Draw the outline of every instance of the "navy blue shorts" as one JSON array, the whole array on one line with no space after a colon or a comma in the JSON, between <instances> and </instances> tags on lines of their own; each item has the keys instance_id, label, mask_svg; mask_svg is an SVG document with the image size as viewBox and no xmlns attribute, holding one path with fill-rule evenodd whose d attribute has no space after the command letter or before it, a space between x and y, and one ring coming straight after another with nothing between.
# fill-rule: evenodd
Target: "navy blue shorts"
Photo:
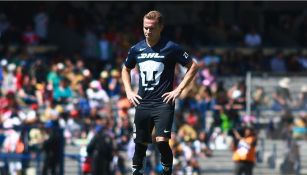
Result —
<instances>
[{"instance_id":1,"label":"navy blue shorts","mask_svg":"<svg viewBox=\"0 0 307 175\"><path fill-rule=\"evenodd\" d=\"M171 131L173 122L174 114L174 108L170 107L170 106L166 104L158 107L151 108L147 108L139 106L136 107L136 110L134 122L133 136L136 143L152 143L152 133L154 126L155 128L155 134L154 132L155 137L160 136L164 137L171 138Z\"/></svg>"}]
</instances>

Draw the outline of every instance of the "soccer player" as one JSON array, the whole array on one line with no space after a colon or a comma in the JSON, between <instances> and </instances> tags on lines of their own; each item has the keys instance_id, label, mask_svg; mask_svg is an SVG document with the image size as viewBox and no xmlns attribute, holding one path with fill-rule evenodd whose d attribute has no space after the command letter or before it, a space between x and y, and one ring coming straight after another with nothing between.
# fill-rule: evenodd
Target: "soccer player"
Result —
<instances>
[{"instance_id":1,"label":"soccer player","mask_svg":"<svg viewBox=\"0 0 307 175\"><path fill-rule=\"evenodd\" d=\"M133 136L135 144L135 152L133 157L132 166L133 175L141 175L143 171L143 162L148 144L152 142L152 131L155 126L155 142L161 155L161 163L163 167L163 175L169 175L172 173L173 155L168 142L171 136L171 129L173 121L174 111L174 103L176 98L179 97L183 90L191 81L194 77L198 69L197 63L177 44L161 36L161 33L164 27L162 14L158 11L150 11L143 17L143 28L145 39L130 48L127 58L122 69L122 78L128 100L136 107ZM177 87L173 89L174 72L176 63L179 63L188 69L183 79ZM137 64L140 76L139 85L139 89L137 94L132 90L131 85L130 72Z\"/></svg>"}]
</instances>

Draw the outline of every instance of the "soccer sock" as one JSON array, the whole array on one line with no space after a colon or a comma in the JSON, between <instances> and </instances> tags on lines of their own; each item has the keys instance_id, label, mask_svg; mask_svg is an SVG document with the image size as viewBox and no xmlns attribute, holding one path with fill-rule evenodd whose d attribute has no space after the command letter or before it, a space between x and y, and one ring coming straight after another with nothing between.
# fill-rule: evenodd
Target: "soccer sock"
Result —
<instances>
[{"instance_id":1,"label":"soccer sock","mask_svg":"<svg viewBox=\"0 0 307 175\"><path fill-rule=\"evenodd\" d=\"M168 142L163 141L161 142L157 142L157 146L161 155L161 162L163 169L163 175L171 175L172 171L173 157L172 151L170 147Z\"/></svg>"},{"instance_id":2,"label":"soccer sock","mask_svg":"<svg viewBox=\"0 0 307 175\"><path fill-rule=\"evenodd\" d=\"M135 146L135 150L132 162L132 169L133 175L142 175L143 167L143 161L146 154L147 147L148 146L140 143L136 143Z\"/></svg>"}]
</instances>

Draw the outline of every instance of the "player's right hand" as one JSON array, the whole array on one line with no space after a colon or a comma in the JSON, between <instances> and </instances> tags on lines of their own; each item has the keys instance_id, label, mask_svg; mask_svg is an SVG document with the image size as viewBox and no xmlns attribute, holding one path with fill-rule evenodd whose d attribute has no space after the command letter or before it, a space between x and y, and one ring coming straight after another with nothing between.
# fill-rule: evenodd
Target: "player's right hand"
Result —
<instances>
[{"instance_id":1,"label":"player's right hand","mask_svg":"<svg viewBox=\"0 0 307 175\"><path fill-rule=\"evenodd\" d=\"M134 92L132 91L128 92L127 93L127 97L130 103L131 103L135 106L139 105L140 104L139 100L143 99L140 97L142 96L140 96Z\"/></svg>"}]
</instances>

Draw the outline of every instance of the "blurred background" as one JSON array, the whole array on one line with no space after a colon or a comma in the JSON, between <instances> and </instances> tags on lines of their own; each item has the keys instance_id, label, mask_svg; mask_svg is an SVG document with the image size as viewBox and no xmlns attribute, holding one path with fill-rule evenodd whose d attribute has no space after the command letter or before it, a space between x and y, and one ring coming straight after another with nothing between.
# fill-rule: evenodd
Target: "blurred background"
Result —
<instances>
[{"instance_id":1,"label":"blurred background","mask_svg":"<svg viewBox=\"0 0 307 175\"><path fill-rule=\"evenodd\" d=\"M108 162L113 175L131 174L130 167L134 146L132 138L134 109L126 98L121 79L121 67L131 46L143 39L142 22L144 14L153 9L160 10L164 15L166 25L162 35L182 45L198 62L201 67L195 79L176 102L176 109L171 142L174 155L174 174L198 175L233 174L234 165L231 146L234 141L232 130L234 128L240 131L245 127L251 127L255 130L258 141L254 175L307 174L307 150L306 146L307 126L307 15L307 2L276 2L262 1L252 2L69 2L1 2L0 4L0 145L0 174L45 174L46 167L55 167L60 175L87 174L89 162L86 148L92 137L102 130L111 141L109 153L113 156ZM162 171L156 147L151 146L147 152L146 174L155 175ZM177 66L175 83L177 86L185 72L184 68ZM135 69L132 73L133 88L137 91L139 75Z\"/></svg>"}]
</instances>

